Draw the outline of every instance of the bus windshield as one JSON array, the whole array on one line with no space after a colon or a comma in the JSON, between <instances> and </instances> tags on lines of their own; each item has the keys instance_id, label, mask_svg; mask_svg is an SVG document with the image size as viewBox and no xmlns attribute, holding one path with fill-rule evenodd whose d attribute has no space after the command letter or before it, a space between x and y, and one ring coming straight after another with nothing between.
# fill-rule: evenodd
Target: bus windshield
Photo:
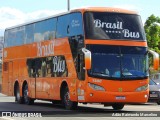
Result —
<instances>
[{"instance_id":1,"label":"bus windshield","mask_svg":"<svg viewBox=\"0 0 160 120\"><path fill-rule=\"evenodd\" d=\"M90 39L95 40L99 39L104 40L108 39L109 40L113 39L120 40L133 40L144 41L145 39L145 35L143 26L141 20L140 16L135 14L127 14L117 13L99 12L86 12L84 15L85 34L86 39Z\"/></svg>"},{"instance_id":2,"label":"bus windshield","mask_svg":"<svg viewBox=\"0 0 160 120\"><path fill-rule=\"evenodd\" d=\"M143 47L135 47L119 46L115 46L97 45L87 45L87 49L88 49L91 51L92 55L92 65L91 70L88 71L89 76L94 77L102 78L115 79L129 79L127 80L134 79L143 79L147 77L148 77L148 61L147 48Z\"/></svg>"}]
</instances>

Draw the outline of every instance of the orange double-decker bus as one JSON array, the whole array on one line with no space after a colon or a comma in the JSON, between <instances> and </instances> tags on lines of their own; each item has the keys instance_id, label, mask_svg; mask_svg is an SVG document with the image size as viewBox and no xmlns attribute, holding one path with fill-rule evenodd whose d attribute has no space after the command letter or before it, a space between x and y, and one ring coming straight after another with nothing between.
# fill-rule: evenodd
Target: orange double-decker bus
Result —
<instances>
[{"instance_id":1,"label":"orange double-decker bus","mask_svg":"<svg viewBox=\"0 0 160 120\"><path fill-rule=\"evenodd\" d=\"M66 109L72 109L76 108L78 103L100 103L106 105L111 105L115 110L122 109L126 103L142 103L147 102L149 89L148 88L148 68L148 52L149 52L142 23L139 15L135 12L121 9L111 8L86 8L82 9L70 10L69 12L47 18L5 29L5 38L3 53L3 70L2 93L13 96L15 96L15 101L19 103L29 104L33 104L36 99L52 101L53 103L62 102ZM158 56L154 51L150 51L154 57L154 68L158 69Z\"/></svg>"}]
</instances>

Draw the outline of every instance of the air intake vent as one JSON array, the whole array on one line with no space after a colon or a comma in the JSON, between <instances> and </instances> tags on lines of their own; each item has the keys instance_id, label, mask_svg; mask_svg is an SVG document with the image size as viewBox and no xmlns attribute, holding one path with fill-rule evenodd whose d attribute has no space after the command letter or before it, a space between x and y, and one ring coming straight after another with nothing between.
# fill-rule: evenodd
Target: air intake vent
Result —
<instances>
[{"instance_id":1,"label":"air intake vent","mask_svg":"<svg viewBox=\"0 0 160 120\"><path fill-rule=\"evenodd\" d=\"M8 71L8 62L4 62L3 66L3 70L6 71Z\"/></svg>"}]
</instances>

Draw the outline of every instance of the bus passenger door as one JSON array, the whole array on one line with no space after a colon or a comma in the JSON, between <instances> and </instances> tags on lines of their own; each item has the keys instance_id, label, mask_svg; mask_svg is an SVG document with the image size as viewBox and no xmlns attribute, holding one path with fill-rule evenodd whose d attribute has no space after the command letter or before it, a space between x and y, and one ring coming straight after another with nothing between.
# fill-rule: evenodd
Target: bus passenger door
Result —
<instances>
[{"instance_id":1,"label":"bus passenger door","mask_svg":"<svg viewBox=\"0 0 160 120\"><path fill-rule=\"evenodd\" d=\"M45 81L41 74L42 74L41 70L42 66L42 58L36 58L34 59L28 59L27 62L28 68L28 72L30 77L31 85L30 95L28 96L31 96L33 98L45 98L43 97L47 94L46 91L43 90L43 81Z\"/></svg>"},{"instance_id":2,"label":"bus passenger door","mask_svg":"<svg viewBox=\"0 0 160 120\"><path fill-rule=\"evenodd\" d=\"M36 69L35 65L36 67L36 63L35 59L27 59L28 74L30 79L30 87L29 96L32 98L36 98L37 97L36 94L37 87L36 89L37 86L36 83L37 85L36 80L37 82L36 72L35 68Z\"/></svg>"}]
</instances>

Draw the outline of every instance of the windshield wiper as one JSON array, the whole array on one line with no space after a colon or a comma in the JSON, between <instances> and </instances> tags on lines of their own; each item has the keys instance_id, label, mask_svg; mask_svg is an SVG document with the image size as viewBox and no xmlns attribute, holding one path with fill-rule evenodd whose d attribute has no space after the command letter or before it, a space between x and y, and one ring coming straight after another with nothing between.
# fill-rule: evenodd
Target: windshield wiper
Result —
<instances>
[{"instance_id":1,"label":"windshield wiper","mask_svg":"<svg viewBox=\"0 0 160 120\"><path fill-rule=\"evenodd\" d=\"M96 72L95 74L95 72L91 74L101 76L108 77L110 76L103 73L100 73Z\"/></svg>"},{"instance_id":2,"label":"windshield wiper","mask_svg":"<svg viewBox=\"0 0 160 120\"><path fill-rule=\"evenodd\" d=\"M127 78L127 77L130 78L137 78L135 77L140 78L144 78L146 76L142 75L144 76L140 75L123 75L122 73L122 77Z\"/></svg>"}]
</instances>

